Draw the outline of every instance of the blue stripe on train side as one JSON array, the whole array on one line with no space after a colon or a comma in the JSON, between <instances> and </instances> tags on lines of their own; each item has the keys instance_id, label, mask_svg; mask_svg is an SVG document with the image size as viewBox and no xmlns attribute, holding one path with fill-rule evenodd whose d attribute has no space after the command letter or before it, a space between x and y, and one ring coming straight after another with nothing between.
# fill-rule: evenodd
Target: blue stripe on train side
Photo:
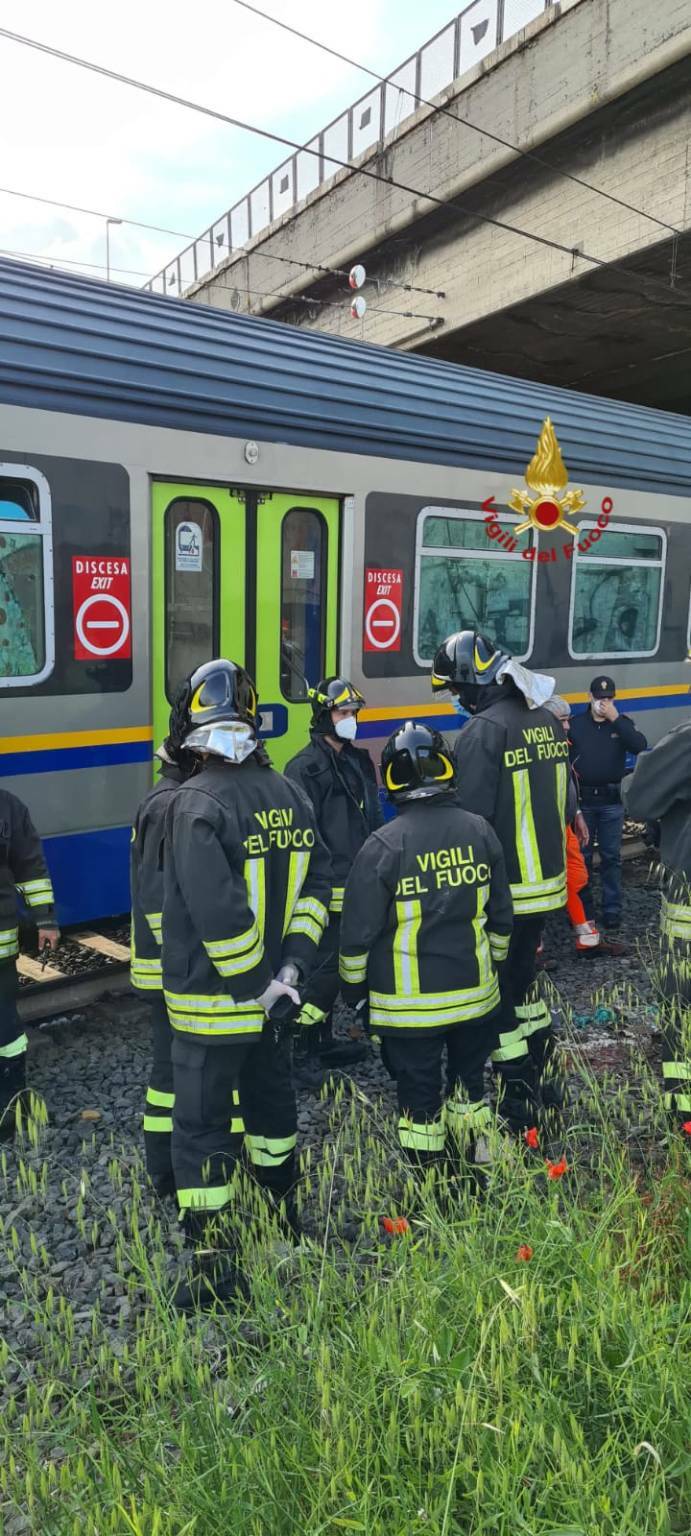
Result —
<instances>
[{"instance_id":1,"label":"blue stripe on train side","mask_svg":"<svg viewBox=\"0 0 691 1536\"><path fill-rule=\"evenodd\" d=\"M153 754L153 746L150 740L89 746L0 754L0 777L14 776L75 769L96 768L132 763L151 762Z\"/></svg>"},{"instance_id":2,"label":"blue stripe on train side","mask_svg":"<svg viewBox=\"0 0 691 1536\"><path fill-rule=\"evenodd\" d=\"M129 852L131 828L127 826L43 838L43 844L55 892L58 921L65 926L128 913L130 905L129 880Z\"/></svg>"},{"instance_id":3,"label":"blue stripe on train side","mask_svg":"<svg viewBox=\"0 0 691 1536\"><path fill-rule=\"evenodd\" d=\"M691 678L688 691L670 695L666 694L628 699L624 697L616 700L622 714L635 715L644 711L674 708L682 709L691 707ZM360 720L358 727L358 739L386 739L396 729L402 726L409 717L402 709L400 713L384 719L372 720ZM461 729L469 717L460 716L450 710L448 714L415 715L415 723L422 723L445 734ZM585 702L573 706L572 711L574 715L584 712L588 706Z\"/></svg>"}]
</instances>

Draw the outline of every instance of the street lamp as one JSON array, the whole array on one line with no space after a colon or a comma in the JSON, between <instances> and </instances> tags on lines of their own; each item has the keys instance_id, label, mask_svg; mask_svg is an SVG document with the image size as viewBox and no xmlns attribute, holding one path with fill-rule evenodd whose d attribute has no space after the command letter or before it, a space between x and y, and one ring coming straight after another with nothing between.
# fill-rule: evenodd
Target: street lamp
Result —
<instances>
[{"instance_id":1,"label":"street lamp","mask_svg":"<svg viewBox=\"0 0 691 1536\"><path fill-rule=\"evenodd\" d=\"M106 231L106 265L107 281L110 282L110 252L109 231L111 225L120 225L123 223L122 219L109 217L105 219Z\"/></svg>"}]
</instances>

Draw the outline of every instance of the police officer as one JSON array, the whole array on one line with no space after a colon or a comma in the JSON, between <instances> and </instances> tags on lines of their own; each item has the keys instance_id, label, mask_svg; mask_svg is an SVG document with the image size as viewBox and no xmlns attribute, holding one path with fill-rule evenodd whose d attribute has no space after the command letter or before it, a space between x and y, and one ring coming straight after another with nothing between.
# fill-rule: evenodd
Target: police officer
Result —
<instances>
[{"instance_id":1,"label":"police officer","mask_svg":"<svg viewBox=\"0 0 691 1536\"><path fill-rule=\"evenodd\" d=\"M171 1056L171 1031L163 993L161 957L163 890L163 867L162 848L166 815L171 795L199 765L199 759L182 749L182 735L188 723L190 684L186 679L177 690L170 716L169 735L156 754L160 768L159 779L140 804L133 827L130 856L131 914L131 954L130 977L132 985L149 1004L152 1063L147 1091L143 1124L147 1173L157 1194L161 1197L174 1193L171 1148L173 1093L173 1072Z\"/></svg>"},{"instance_id":2,"label":"police officer","mask_svg":"<svg viewBox=\"0 0 691 1536\"><path fill-rule=\"evenodd\" d=\"M571 719L570 732L572 761L578 776L582 809L590 834L584 855L590 881L583 894L583 901L588 919L593 919L592 865L595 843L599 846L602 888L603 924L606 932L614 932L620 927L622 901L621 848L624 815L621 793L621 782L626 770L626 753L638 754L646 750L647 740L628 716L619 714L615 704L616 688L612 677L601 675L590 681L589 709Z\"/></svg>"},{"instance_id":3,"label":"police officer","mask_svg":"<svg viewBox=\"0 0 691 1536\"><path fill-rule=\"evenodd\" d=\"M663 1074L666 1106L676 1123L691 1130L691 718L671 731L647 754L639 758L633 773L624 783L623 790L627 810L633 817L660 822L660 857L665 873L665 889L661 911L661 973L663 1044Z\"/></svg>"},{"instance_id":4,"label":"police officer","mask_svg":"<svg viewBox=\"0 0 691 1536\"><path fill-rule=\"evenodd\" d=\"M506 1027L492 1059L503 1083L503 1113L515 1131L534 1124L538 1082L542 1083L542 1101L549 1108L560 1101L556 1082L541 1082L553 1046L550 1012L535 990L537 948L546 915L565 906L566 896L565 824L568 816L569 748L561 727L543 706L530 707L525 690L536 689L530 698L549 696L551 680L526 671L476 631L465 630L449 637L434 657L432 691L450 690L457 707L474 717L461 730L454 751L460 805L485 818L495 830L504 851L514 910L514 926L505 970Z\"/></svg>"},{"instance_id":5,"label":"police officer","mask_svg":"<svg viewBox=\"0 0 691 1536\"><path fill-rule=\"evenodd\" d=\"M0 1139L9 1140L14 1136L18 1108L26 1087L26 1062L27 1038L19 1021L17 1010L18 982L16 959L18 951L18 891L38 928L39 950L55 949L59 941L59 931L55 920L53 890L41 844L27 808L16 796L3 789L0 793Z\"/></svg>"},{"instance_id":6,"label":"police officer","mask_svg":"<svg viewBox=\"0 0 691 1536\"><path fill-rule=\"evenodd\" d=\"M371 832L382 824L375 769L367 750L353 746L357 731L357 714L366 701L356 687L345 678L327 677L311 690L312 712L310 743L287 764L285 774L300 785L311 801L319 833L331 854L333 885L329 925L321 945L316 973L311 981L301 1015L301 1022L309 1027L305 1033L307 1050L316 1051L322 1066L353 1065L365 1056L365 1046L354 1041L333 1040L332 1011L339 989L338 960L341 916L345 883L355 857ZM302 1074L309 1081L310 1074L303 1065Z\"/></svg>"},{"instance_id":7,"label":"police officer","mask_svg":"<svg viewBox=\"0 0 691 1536\"><path fill-rule=\"evenodd\" d=\"M184 1310L228 1299L245 1286L226 1215L242 1137L229 1123L233 1094L236 1089L255 1178L288 1223L295 1222L290 1202L295 1181L296 1109L287 1046L277 1043L268 1014L280 999L300 1003L294 984L309 971L327 923L331 888L329 858L318 837L310 806L300 790L273 770L258 737L257 697L253 682L241 666L223 659L204 664L192 676L185 748L202 758L202 769L169 799L164 858L163 957L164 994L173 1031L174 1094L172 1156L178 1199L188 1237L205 1245L191 1279L177 1288L173 1303Z\"/></svg>"},{"instance_id":8,"label":"police officer","mask_svg":"<svg viewBox=\"0 0 691 1536\"><path fill-rule=\"evenodd\" d=\"M419 1169L444 1157L445 1133L476 1162L487 1162L486 1129L491 1118L483 1087L484 1066L500 1038L501 1012L497 967L508 953L512 907L503 854L495 833L482 818L459 808L453 795L454 768L440 733L409 721L389 738L382 755L382 776L386 791L399 813L396 819L371 835L357 857L346 884L341 937L340 970L345 998L355 1006L368 995L370 1028L384 1043L387 1065L396 1077L400 1115L398 1133L402 1150ZM447 1048L447 1102L443 1110L442 1057Z\"/></svg>"}]
</instances>

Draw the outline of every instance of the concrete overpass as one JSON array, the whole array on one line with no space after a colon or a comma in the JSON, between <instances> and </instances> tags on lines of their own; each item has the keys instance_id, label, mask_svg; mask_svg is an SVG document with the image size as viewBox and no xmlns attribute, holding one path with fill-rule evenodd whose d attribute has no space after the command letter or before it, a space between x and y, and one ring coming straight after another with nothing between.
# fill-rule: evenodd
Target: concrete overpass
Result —
<instances>
[{"instance_id":1,"label":"concrete overpass","mask_svg":"<svg viewBox=\"0 0 691 1536\"><path fill-rule=\"evenodd\" d=\"M371 146L354 163L392 181L373 181L345 168L324 181L186 290L195 302L252 310L294 323L604 394L686 411L691 400L691 238L688 203L691 130L691 5L685 0L563 0L545 10ZM371 280L363 290L369 306L363 322L351 319L345 280L276 261L276 257L346 269L363 260ZM476 0L465 18L481 20L483 4L496 29L500 0ZM525 152L521 155L453 120L457 115ZM342 142L352 159L359 103ZM454 208L434 206L393 182L455 204ZM381 91L380 129L385 129L389 85ZM444 293L443 299L402 289L404 283ZM521 0L524 15L539 10L543 0ZM526 239L516 228L555 243L564 249Z\"/></svg>"}]
</instances>

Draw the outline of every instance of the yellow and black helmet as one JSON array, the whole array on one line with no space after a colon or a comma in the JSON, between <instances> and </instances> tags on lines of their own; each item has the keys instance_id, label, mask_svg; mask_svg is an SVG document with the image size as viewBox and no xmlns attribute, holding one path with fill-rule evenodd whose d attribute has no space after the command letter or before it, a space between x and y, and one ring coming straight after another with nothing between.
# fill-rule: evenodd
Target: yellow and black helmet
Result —
<instances>
[{"instance_id":1,"label":"yellow and black helmet","mask_svg":"<svg viewBox=\"0 0 691 1536\"><path fill-rule=\"evenodd\" d=\"M456 633L447 638L435 655L431 680L433 692L458 689L465 686L485 686L496 681L497 673L501 665L509 659L506 653L475 630L467 629Z\"/></svg>"},{"instance_id":2,"label":"yellow and black helmet","mask_svg":"<svg viewBox=\"0 0 691 1536\"><path fill-rule=\"evenodd\" d=\"M358 711L365 705L364 695L348 680L341 677L328 677L320 681L316 688L308 689L308 696L312 705L311 731L327 735L333 728L331 710L336 709L348 709Z\"/></svg>"},{"instance_id":3,"label":"yellow and black helmet","mask_svg":"<svg viewBox=\"0 0 691 1536\"><path fill-rule=\"evenodd\" d=\"M381 762L382 779L388 798L396 804L411 799L425 798L453 788L455 780L455 769L442 734L421 723L407 721L404 726L393 733L384 747Z\"/></svg>"},{"instance_id":4,"label":"yellow and black helmet","mask_svg":"<svg viewBox=\"0 0 691 1536\"><path fill-rule=\"evenodd\" d=\"M204 664L192 673L189 684L189 702L187 708L187 726L186 735L204 726L234 721L243 721L257 733L260 723L257 694L253 680L242 666L224 658L219 658Z\"/></svg>"}]
</instances>

